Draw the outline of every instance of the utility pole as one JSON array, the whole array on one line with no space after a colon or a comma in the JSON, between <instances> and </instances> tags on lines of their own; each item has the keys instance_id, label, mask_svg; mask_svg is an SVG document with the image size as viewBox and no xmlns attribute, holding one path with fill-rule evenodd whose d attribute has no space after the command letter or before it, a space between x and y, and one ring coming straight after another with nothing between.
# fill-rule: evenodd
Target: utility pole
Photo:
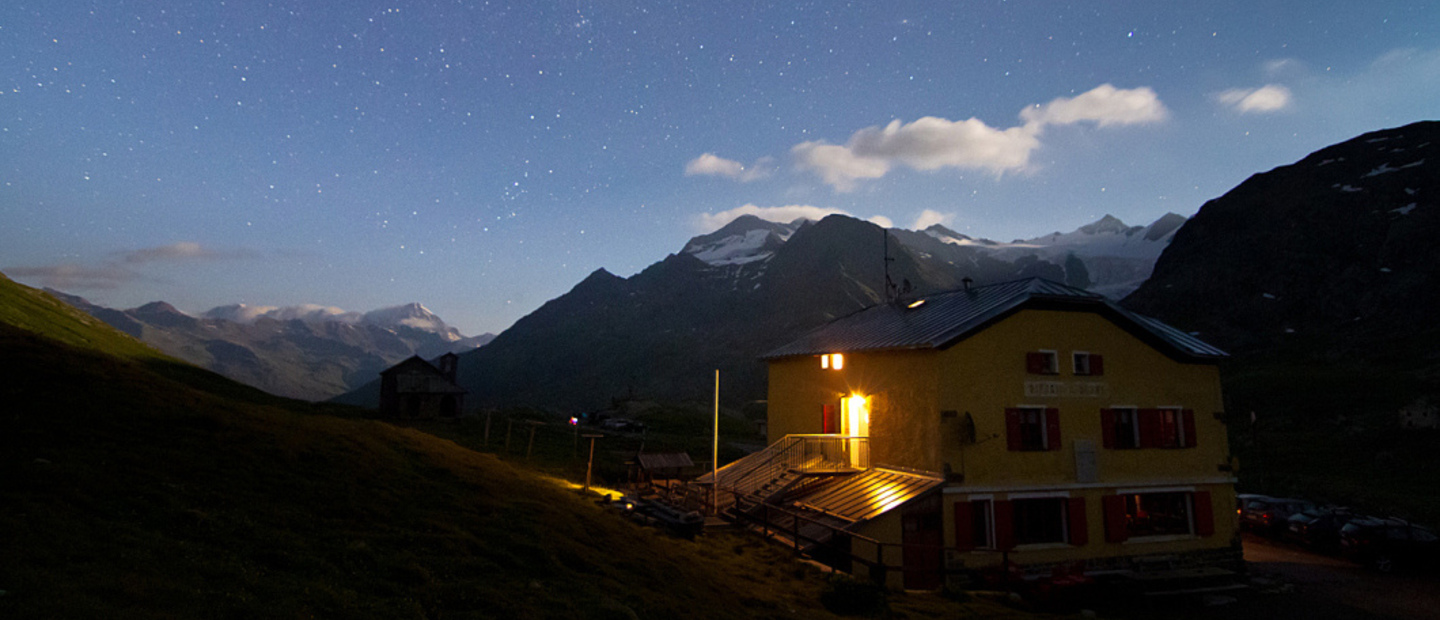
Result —
<instances>
[{"instance_id":1,"label":"utility pole","mask_svg":"<svg viewBox=\"0 0 1440 620\"><path fill-rule=\"evenodd\" d=\"M590 439L590 444L589 457L587 463L587 468L584 491L589 491L592 480L593 463L595 440L603 435L597 434L584 434L583 436Z\"/></svg>"}]
</instances>

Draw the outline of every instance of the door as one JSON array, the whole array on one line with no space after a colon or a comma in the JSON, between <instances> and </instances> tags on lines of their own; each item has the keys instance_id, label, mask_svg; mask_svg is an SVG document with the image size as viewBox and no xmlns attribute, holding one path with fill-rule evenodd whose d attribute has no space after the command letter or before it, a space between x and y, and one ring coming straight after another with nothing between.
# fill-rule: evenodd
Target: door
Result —
<instances>
[{"instance_id":1,"label":"door","mask_svg":"<svg viewBox=\"0 0 1440 620\"><path fill-rule=\"evenodd\" d=\"M866 397L858 395L853 395L841 400L842 418L842 434L851 437L868 437L870 417L870 400ZM847 446L851 467L862 468L867 465L864 451L868 450L868 446L864 441L849 440Z\"/></svg>"},{"instance_id":2,"label":"door","mask_svg":"<svg viewBox=\"0 0 1440 620\"><path fill-rule=\"evenodd\" d=\"M937 493L927 498L910 502L902 511L902 528L904 589L912 590L935 590L941 587L942 548L943 544L941 498Z\"/></svg>"}]
</instances>

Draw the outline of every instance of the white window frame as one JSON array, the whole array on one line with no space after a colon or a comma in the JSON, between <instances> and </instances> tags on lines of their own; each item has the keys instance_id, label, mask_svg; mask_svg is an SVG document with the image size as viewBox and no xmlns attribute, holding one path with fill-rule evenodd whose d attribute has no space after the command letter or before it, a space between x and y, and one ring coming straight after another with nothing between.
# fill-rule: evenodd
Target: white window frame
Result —
<instances>
[{"instance_id":1,"label":"white window frame","mask_svg":"<svg viewBox=\"0 0 1440 620\"><path fill-rule=\"evenodd\" d=\"M1175 415L1176 431L1175 438L1177 442L1174 448L1184 448L1187 444L1187 437L1185 433L1184 414L1184 407L1177 405L1171 406L1160 406L1155 408L1162 413L1162 417L1164 411L1173 411Z\"/></svg>"},{"instance_id":2,"label":"white window frame","mask_svg":"<svg viewBox=\"0 0 1440 620\"><path fill-rule=\"evenodd\" d=\"M1117 489L1116 494L1121 496L1172 493L1184 493L1187 515L1188 534L1169 534L1129 537L1121 544L1141 544L1194 539L1198 537L1195 511L1194 498L1196 487L1191 486L1187 487L1170 487L1127 489Z\"/></svg>"},{"instance_id":3,"label":"white window frame","mask_svg":"<svg viewBox=\"0 0 1440 620\"><path fill-rule=\"evenodd\" d=\"M1091 353L1087 351L1072 351L1072 374L1078 376L1092 376ZM1083 358L1084 362L1084 372L1081 373L1080 362Z\"/></svg>"},{"instance_id":4,"label":"white window frame","mask_svg":"<svg viewBox=\"0 0 1440 620\"><path fill-rule=\"evenodd\" d=\"M1072 495L1067 491L1012 493L1007 496L1007 501L1012 502L1012 519L1014 519L1013 508L1013 502L1023 500L1050 499L1064 499L1064 502L1058 502L1060 518L1061 542L1049 542L1016 544L1015 550L1036 550L1062 548L1069 547L1071 543L1069 505L1068 500ZM1017 529L1012 521L1011 525L1012 537Z\"/></svg>"},{"instance_id":5,"label":"white window frame","mask_svg":"<svg viewBox=\"0 0 1440 620\"><path fill-rule=\"evenodd\" d=\"M969 551L974 552L991 552L997 549L996 531L994 514L995 508L995 499L993 494L985 494L981 495L970 495L964 501L973 505L975 501L985 501L985 516L986 530L985 534L986 542L985 546L975 547Z\"/></svg>"}]
</instances>

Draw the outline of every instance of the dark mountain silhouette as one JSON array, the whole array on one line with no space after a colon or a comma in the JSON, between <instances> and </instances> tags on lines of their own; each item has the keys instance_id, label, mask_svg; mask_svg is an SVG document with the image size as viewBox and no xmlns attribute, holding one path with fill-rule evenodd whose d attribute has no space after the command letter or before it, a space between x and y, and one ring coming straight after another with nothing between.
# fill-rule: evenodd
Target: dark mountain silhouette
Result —
<instances>
[{"instance_id":1,"label":"dark mountain silhouette","mask_svg":"<svg viewBox=\"0 0 1440 620\"><path fill-rule=\"evenodd\" d=\"M1315 352L1379 353L1370 346L1374 341L1408 337L1432 331L1434 309L1440 301L1440 195L1440 122L1430 121L1372 133L1318 151L1295 163L1253 176L1220 198L1209 201L1176 235L1155 266L1152 277L1123 301L1126 306L1201 332L1208 340L1240 352L1268 349L1304 341L1321 345Z\"/></svg>"},{"instance_id":2,"label":"dark mountain silhouette","mask_svg":"<svg viewBox=\"0 0 1440 620\"><path fill-rule=\"evenodd\" d=\"M715 369L722 370L722 400L735 404L765 398L766 370L758 355L828 321L897 296L912 297L960 287L963 277L985 284L1036 275L1063 281L1085 267L1052 262L1032 253L999 259L986 249L957 246L952 231L939 230L941 238L927 232L882 229L871 223L839 215L781 225L745 215L713 233L692 238L682 249L627 279L599 269L569 291L523 318L485 347L461 356L459 383L470 391L468 402L478 406L536 406L574 410L609 406L612 398L634 396L670 401L705 401L712 395ZM336 400L374 407L379 387L371 385ZM887 245L890 286L886 283Z\"/></svg>"}]
</instances>

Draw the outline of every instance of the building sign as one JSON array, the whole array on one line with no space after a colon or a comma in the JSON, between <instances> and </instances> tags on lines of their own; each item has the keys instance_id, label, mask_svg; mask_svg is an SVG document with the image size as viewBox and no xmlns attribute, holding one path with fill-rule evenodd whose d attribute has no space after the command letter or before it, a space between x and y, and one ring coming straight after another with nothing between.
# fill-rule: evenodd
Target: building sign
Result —
<instances>
[{"instance_id":1,"label":"building sign","mask_svg":"<svg viewBox=\"0 0 1440 620\"><path fill-rule=\"evenodd\" d=\"M1024 393L1026 397L1033 398L1103 398L1108 397L1108 384L1100 382L1029 381L1025 381L1024 386Z\"/></svg>"}]
</instances>

